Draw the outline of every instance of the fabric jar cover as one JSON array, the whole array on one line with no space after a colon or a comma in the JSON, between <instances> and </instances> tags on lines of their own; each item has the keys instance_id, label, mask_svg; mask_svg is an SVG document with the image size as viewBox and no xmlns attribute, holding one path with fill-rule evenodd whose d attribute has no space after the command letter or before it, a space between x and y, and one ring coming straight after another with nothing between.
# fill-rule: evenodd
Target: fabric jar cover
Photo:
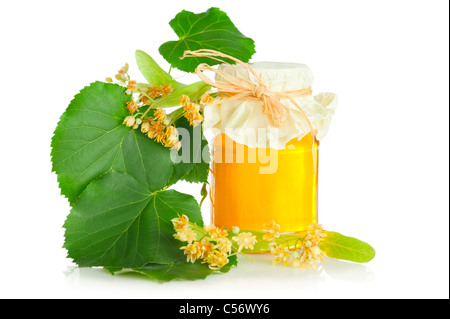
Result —
<instances>
[{"instance_id":1,"label":"fabric jar cover","mask_svg":"<svg viewBox=\"0 0 450 319\"><path fill-rule=\"evenodd\" d=\"M262 101L249 101L239 100L231 101L220 104L205 104L203 129L213 129L217 132L225 133L236 142L254 148L265 148L284 149L287 143L294 138L300 140L310 132L310 127L303 115L287 98L280 101L288 108L287 121L280 127L276 129L269 122L267 116L262 112ZM313 76L311 69L306 64L274 62L257 62L248 65L263 78L269 90L276 91L291 91L305 89L312 86ZM299 105L317 131L316 137L320 142L328 132L332 116L337 105L337 96L332 93L321 93L315 96L309 95L294 98L295 102ZM246 69L240 65L224 65L219 65L218 69L224 73L245 79L257 84L255 77ZM215 80L224 82L228 81L216 74Z\"/></svg>"}]
</instances>

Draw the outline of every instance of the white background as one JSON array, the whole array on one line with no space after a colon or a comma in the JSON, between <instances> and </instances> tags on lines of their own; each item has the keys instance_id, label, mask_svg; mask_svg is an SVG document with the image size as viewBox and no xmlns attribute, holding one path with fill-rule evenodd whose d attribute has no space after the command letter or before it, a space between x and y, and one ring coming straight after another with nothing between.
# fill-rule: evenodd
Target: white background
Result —
<instances>
[{"instance_id":1,"label":"white background","mask_svg":"<svg viewBox=\"0 0 450 319\"><path fill-rule=\"evenodd\" d=\"M231 1L10 1L0 1L0 69L2 118L1 122L0 233L0 298L366 298L449 298L449 222L448 167L449 91L448 1L381 0L373 1ZM240 258L241 265L227 274L212 276L203 281L160 284L139 277L113 276L99 269L78 269L65 256L62 225L70 209L67 200L60 195L55 174L51 173L50 140L57 121L75 94L88 83L111 76L127 61L130 65L130 73L135 79L142 80L134 61L134 50L141 49L152 55L165 69L169 67L156 50L162 43L176 38L168 23L182 8L201 13L211 6L217 6L224 10L243 33L256 41L257 52L251 61L281 61L307 63L315 73L314 93L329 91L338 94L339 104L329 134L321 144L320 165L320 221L325 228L367 241L375 247L378 255L372 262L362 265L327 259L319 270L312 272L272 265L268 257L258 257L254 263ZM198 195L199 186L187 184L177 186L183 191ZM210 214L206 205L203 212L206 222Z\"/></svg>"}]
</instances>

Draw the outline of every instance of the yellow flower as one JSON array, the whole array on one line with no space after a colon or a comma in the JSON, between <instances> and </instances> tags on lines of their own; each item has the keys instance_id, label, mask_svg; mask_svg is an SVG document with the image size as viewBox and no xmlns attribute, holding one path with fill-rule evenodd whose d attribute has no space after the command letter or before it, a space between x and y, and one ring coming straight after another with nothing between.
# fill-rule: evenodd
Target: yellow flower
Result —
<instances>
[{"instance_id":1,"label":"yellow flower","mask_svg":"<svg viewBox=\"0 0 450 319\"><path fill-rule=\"evenodd\" d=\"M304 240L310 242L312 246L316 246L320 244L320 242L324 240L327 235L325 231L323 229L322 225L318 224L313 224L309 226L308 225L307 235L306 235Z\"/></svg>"},{"instance_id":2,"label":"yellow flower","mask_svg":"<svg viewBox=\"0 0 450 319\"><path fill-rule=\"evenodd\" d=\"M194 113L198 112L199 108L198 108L197 104L195 104L191 102L186 102L188 103L183 104L183 109L184 107L185 112Z\"/></svg>"},{"instance_id":3,"label":"yellow flower","mask_svg":"<svg viewBox=\"0 0 450 319\"><path fill-rule=\"evenodd\" d=\"M120 73L127 73L129 69L129 67L128 63L124 63L126 64L117 72Z\"/></svg>"},{"instance_id":4,"label":"yellow flower","mask_svg":"<svg viewBox=\"0 0 450 319\"><path fill-rule=\"evenodd\" d=\"M156 98L161 96L162 94L162 88L157 86L153 86L148 89L148 95L153 98Z\"/></svg>"},{"instance_id":5,"label":"yellow flower","mask_svg":"<svg viewBox=\"0 0 450 319\"><path fill-rule=\"evenodd\" d=\"M288 265L291 254L287 248L282 245L277 245L275 242L270 245L272 255L274 256L273 261L274 264L279 263L284 265Z\"/></svg>"},{"instance_id":6,"label":"yellow flower","mask_svg":"<svg viewBox=\"0 0 450 319\"><path fill-rule=\"evenodd\" d=\"M204 259L204 262L202 263L206 263L205 262L209 264L209 268L214 269L219 269L226 265L229 262L227 254L216 250L212 250Z\"/></svg>"},{"instance_id":7,"label":"yellow flower","mask_svg":"<svg viewBox=\"0 0 450 319\"><path fill-rule=\"evenodd\" d=\"M127 74L129 67L130 66L126 63L118 72L115 76L116 79L120 81L126 81L128 80L128 76Z\"/></svg>"},{"instance_id":8,"label":"yellow flower","mask_svg":"<svg viewBox=\"0 0 450 319\"><path fill-rule=\"evenodd\" d=\"M165 126L159 122L155 121L151 121L150 123L150 127L148 133L148 137L152 139L154 139L159 143L160 143L164 140L165 136Z\"/></svg>"},{"instance_id":9,"label":"yellow flower","mask_svg":"<svg viewBox=\"0 0 450 319\"><path fill-rule=\"evenodd\" d=\"M265 234L263 237L264 240L275 241L280 235L279 231L280 229L280 225L276 224L275 221L273 221L269 224L264 224L264 227L263 232L265 232Z\"/></svg>"},{"instance_id":10,"label":"yellow flower","mask_svg":"<svg viewBox=\"0 0 450 319\"><path fill-rule=\"evenodd\" d=\"M228 231L223 229L224 228L217 227L213 225L212 225L204 227L204 228L208 233L211 239L213 239L224 238L228 236Z\"/></svg>"},{"instance_id":11,"label":"yellow flower","mask_svg":"<svg viewBox=\"0 0 450 319\"><path fill-rule=\"evenodd\" d=\"M184 116L189 120L190 124L190 125L195 127L199 125L203 120L203 116L200 113L200 109L199 105L190 102L190 98L186 95L182 95L180 98L180 103L183 107L185 112L184 111Z\"/></svg>"},{"instance_id":12,"label":"yellow flower","mask_svg":"<svg viewBox=\"0 0 450 319\"><path fill-rule=\"evenodd\" d=\"M164 110L165 109L158 109L154 112L153 116L155 120L161 123L163 123L166 118L166 114Z\"/></svg>"},{"instance_id":13,"label":"yellow flower","mask_svg":"<svg viewBox=\"0 0 450 319\"><path fill-rule=\"evenodd\" d=\"M162 97L164 97L171 93L172 91L173 93L173 89L171 85L169 84L164 85L161 89L162 91Z\"/></svg>"},{"instance_id":14,"label":"yellow flower","mask_svg":"<svg viewBox=\"0 0 450 319\"><path fill-rule=\"evenodd\" d=\"M135 117L130 115L131 116L128 116L124 119L123 124L124 124L129 127L130 127L134 126L136 121Z\"/></svg>"},{"instance_id":15,"label":"yellow flower","mask_svg":"<svg viewBox=\"0 0 450 319\"><path fill-rule=\"evenodd\" d=\"M183 105L189 102L190 100L188 96L186 95L182 95L180 98L180 104Z\"/></svg>"},{"instance_id":16,"label":"yellow flower","mask_svg":"<svg viewBox=\"0 0 450 319\"><path fill-rule=\"evenodd\" d=\"M239 249L237 250L241 251L243 248L248 249L254 249L254 245L256 244L256 236L252 235L252 233L248 232L244 232L242 233L241 233L237 236L233 237L232 240L236 241L239 246Z\"/></svg>"},{"instance_id":17,"label":"yellow flower","mask_svg":"<svg viewBox=\"0 0 450 319\"><path fill-rule=\"evenodd\" d=\"M196 260L205 258L206 257L214 250L214 245L208 241L204 239L203 238L200 242L196 241L180 248L184 250L184 252L187 256L187 261L190 262L194 263Z\"/></svg>"},{"instance_id":18,"label":"yellow flower","mask_svg":"<svg viewBox=\"0 0 450 319\"><path fill-rule=\"evenodd\" d=\"M317 263L323 260L325 253L320 250L319 244L327 235L324 231L321 225L313 224L308 227L307 233L304 237L299 249L292 251L282 245L278 245L275 241L269 244L270 250L274 257L273 262L282 264L286 266L289 265L295 267L306 268L310 267L315 268ZM273 221L271 225L264 225L267 230L267 237L269 237L276 233L279 229Z\"/></svg>"},{"instance_id":19,"label":"yellow flower","mask_svg":"<svg viewBox=\"0 0 450 319\"><path fill-rule=\"evenodd\" d=\"M189 224L189 218L184 213L182 216L177 218L173 218L171 221L173 224L175 230L180 230L188 226Z\"/></svg>"},{"instance_id":20,"label":"yellow flower","mask_svg":"<svg viewBox=\"0 0 450 319\"><path fill-rule=\"evenodd\" d=\"M185 109L184 115L189 121L190 125L195 127L199 125L203 120L203 116L201 115L199 110L200 110L198 105L190 102L187 103L183 105L184 111Z\"/></svg>"},{"instance_id":21,"label":"yellow flower","mask_svg":"<svg viewBox=\"0 0 450 319\"><path fill-rule=\"evenodd\" d=\"M185 242L192 243L196 238L196 234L192 229L187 226L181 229L177 230L176 229L176 234L174 234L174 238Z\"/></svg>"},{"instance_id":22,"label":"yellow flower","mask_svg":"<svg viewBox=\"0 0 450 319\"><path fill-rule=\"evenodd\" d=\"M219 250L220 252L225 253L230 253L232 249L232 242L227 238L219 238L215 241L217 242L214 248Z\"/></svg>"},{"instance_id":23,"label":"yellow flower","mask_svg":"<svg viewBox=\"0 0 450 319\"><path fill-rule=\"evenodd\" d=\"M300 255L300 257L295 259L292 263L293 267L308 268L310 267L314 269L316 268L316 263L321 259L318 259L314 258L309 250L303 250Z\"/></svg>"},{"instance_id":24,"label":"yellow flower","mask_svg":"<svg viewBox=\"0 0 450 319\"><path fill-rule=\"evenodd\" d=\"M204 94L206 95L202 96L201 101L202 103L206 104L214 102L214 98L213 98L208 94Z\"/></svg>"},{"instance_id":25,"label":"yellow flower","mask_svg":"<svg viewBox=\"0 0 450 319\"><path fill-rule=\"evenodd\" d=\"M135 80L132 80L128 81L128 82L126 87L131 90L136 90L137 88L137 82Z\"/></svg>"},{"instance_id":26,"label":"yellow flower","mask_svg":"<svg viewBox=\"0 0 450 319\"><path fill-rule=\"evenodd\" d=\"M205 258L210 252L214 250L214 244L210 242L206 239L205 238L198 242L198 244L199 248L202 253L201 256L201 258Z\"/></svg>"},{"instance_id":27,"label":"yellow flower","mask_svg":"<svg viewBox=\"0 0 450 319\"><path fill-rule=\"evenodd\" d=\"M322 225L317 224L313 224L308 227L306 236L305 236L301 247L299 257L295 259L295 264L299 264L301 268L310 267L315 268L318 261L322 261L325 254L321 251L319 246L321 241L323 241L327 234L323 229Z\"/></svg>"},{"instance_id":28,"label":"yellow flower","mask_svg":"<svg viewBox=\"0 0 450 319\"><path fill-rule=\"evenodd\" d=\"M152 100L150 100L150 98L144 94L142 93L140 93L138 99L143 105L150 105L152 104ZM141 88L140 90L145 93L148 90L145 88Z\"/></svg>"},{"instance_id":29,"label":"yellow flower","mask_svg":"<svg viewBox=\"0 0 450 319\"><path fill-rule=\"evenodd\" d=\"M132 101L126 102L127 106L126 107L128 110L130 114L131 114L138 110L138 106L134 100L130 100Z\"/></svg>"},{"instance_id":30,"label":"yellow flower","mask_svg":"<svg viewBox=\"0 0 450 319\"><path fill-rule=\"evenodd\" d=\"M180 146L181 148L181 144L179 141L179 137L177 129L173 126L168 126L165 133L164 144L164 146L170 148L174 148L179 149Z\"/></svg>"},{"instance_id":31,"label":"yellow flower","mask_svg":"<svg viewBox=\"0 0 450 319\"><path fill-rule=\"evenodd\" d=\"M189 244L186 246L181 247L180 249L184 250L184 254L187 255L187 262L189 262L193 263L198 259L201 257L202 253L199 248L198 243L199 242L195 242L190 244Z\"/></svg>"},{"instance_id":32,"label":"yellow flower","mask_svg":"<svg viewBox=\"0 0 450 319\"><path fill-rule=\"evenodd\" d=\"M209 232L216 228L216 226L212 224L210 225L206 225L202 228L207 232Z\"/></svg>"}]
</instances>

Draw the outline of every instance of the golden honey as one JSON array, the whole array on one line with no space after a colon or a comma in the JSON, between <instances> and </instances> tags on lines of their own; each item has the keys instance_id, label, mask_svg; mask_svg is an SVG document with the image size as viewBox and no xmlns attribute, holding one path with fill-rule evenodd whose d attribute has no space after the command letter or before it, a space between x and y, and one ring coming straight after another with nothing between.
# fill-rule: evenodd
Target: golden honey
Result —
<instances>
[{"instance_id":1,"label":"golden honey","mask_svg":"<svg viewBox=\"0 0 450 319\"><path fill-rule=\"evenodd\" d=\"M269 223L273 220L281 226L280 232L294 232L306 230L308 225L317 222L318 141L314 141L314 157L311 135L309 134L299 141L295 138L288 143L283 150L250 148L245 145L237 143L223 133L216 136L213 142L213 155L211 188L212 220L216 226L225 227L237 226L241 229L263 231L263 224Z\"/></svg>"}]
</instances>

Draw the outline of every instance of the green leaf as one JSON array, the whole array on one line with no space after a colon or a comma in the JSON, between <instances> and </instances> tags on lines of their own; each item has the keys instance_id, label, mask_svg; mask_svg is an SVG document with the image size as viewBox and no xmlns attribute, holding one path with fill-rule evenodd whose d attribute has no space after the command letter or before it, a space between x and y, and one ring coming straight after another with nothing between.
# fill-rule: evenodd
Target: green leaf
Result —
<instances>
[{"instance_id":1,"label":"green leaf","mask_svg":"<svg viewBox=\"0 0 450 319\"><path fill-rule=\"evenodd\" d=\"M188 58L180 60L186 50L212 49L234 57L244 62L248 62L255 51L254 40L245 36L237 29L229 18L226 13L217 8L211 8L205 12L198 14L184 10L177 14L175 18L169 23L179 38L179 41L169 41L160 46L159 51L164 58L174 67L187 72L194 72L196 67L201 63L207 63L211 65L219 64L220 62L207 58ZM226 60L233 65L233 60Z\"/></svg>"},{"instance_id":2,"label":"green leaf","mask_svg":"<svg viewBox=\"0 0 450 319\"><path fill-rule=\"evenodd\" d=\"M107 269L113 274L118 274L137 273L145 276L150 279L162 282L166 282L174 280L197 280L204 279L208 276L218 271L215 271L210 269L207 264L202 264L199 260L194 263L189 263L184 260L179 260L169 264L148 264L142 267L131 269ZM236 255L229 257L229 263L220 269L220 272L225 273L229 271L233 266L237 266L237 258Z\"/></svg>"},{"instance_id":3,"label":"green leaf","mask_svg":"<svg viewBox=\"0 0 450 319\"><path fill-rule=\"evenodd\" d=\"M199 260L194 263L189 263L184 260L178 260L169 264L164 265L158 264L148 264L142 267L129 269L106 269L113 274L122 274L137 273L145 276L150 279L162 282L165 282L175 280L195 280L204 279L210 275L217 272L209 268L207 264L202 264ZM221 268L219 271L226 274L233 266L237 266L237 257L235 255L228 258L228 264Z\"/></svg>"},{"instance_id":4,"label":"green leaf","mask_svg":"<svg viewBox=\"0 0 450 319\"><path fill-rule=\"evenodd\" d=\"M361 263L366 263L372 260L375 256L375 250L368 244L355 238L345 236L335 232L326 231L328 235L325 239L320 245L321 250L325 252L328 257Z\"/></svg>"},{"instance_id":5,"label":"green leaf","mask_svg":"<svg viewBox=\"0 0 450 319\"><path fill-rule=\"evenodd\" d=\"M164 282L175 280L195 280L204 279L208 276L214 272L205 264L201 264L200 262L195 262L194 264L183 261L178 261L166 265L162 264L148 264L144 266L139 268L129 269L125 269L113 272L113 274L122 274L137 273L145 276L150 279L157 281Z\"/></svg>"},{"instance_id":6,"label":"green leaf","mask_svg":"<svg viewBox=\"0 0 450 319\"><path fill-rule=\"evenodd\" d=\"M72 101L60 120L52 138L52 155L53 169L57 174L60 187L63 195L67 197L72 205L90 182L113 170L126 172L135 178L151 191L159 190L166 186L167 182L173 171L173 164L170 158L170 150L148 138L138 130L132 130L121 123L128 114L125 106L130 97L124 94L125 88L118 85L100 82L96 82L81 90Z\"/></svg>"},{"instance_id":7,"label":"green leaf","mask_svg":"<svg viewBox=\"0 0 450 319\"><path fill-rule=\"evenodd\" d=\"M81 266L98 266L124 268L131 268L140 267L148 263L169 264L182 257L181 247L183 243L173 238L174 230L170 220L185 213L192 222L202 225L201 213L197 202L192 196L180 193L173 190L154 192L149 191L148 187L128 174L113 171L93 182L88 186L72 209L64 225L66 242L64 246L68 251L68 256Z\"/></svg>"},{"instance_id":8,"label":"green leaf","mask_svg":"<svg viewBox=\"0 0 450 319\"><path fill-rule=\"evenodd\" d=\"M174 122L180 134L182 147L178 152L178 157L182 161L176 164L175 164L173 173L169 181L169 184L175 184L179 179L194 183L206 183L208 180L210 156L210 152L207 141L203 134L201 125L194 127L190 125L188 120L184 117L183 117Z\"/></svg>"},{"instance_id":9,"label":"green leaf","mask_svg":"<svg viewBox=\"0 0 450 319\"><path fill-rule=\"evenodd\" d=\"M166 84L170 84L174 90L183 86L183 84L178 82L173 79L171 75L164 71L154 60L151 56L141 50L137 50L135 53L136 61L138 68L149 84L158 86L162 86Z\"/></svg>"},{"instance_id":10,"label":"green leaf","mask_svg":"<svg viewBox=\"0 0 450 319\"><path fill-rule=\"evenodd\" d=\"M223 273L227 273L233 266L236 267L237 267L238 263L237 255L233 255L233 256L228 257L229 261L226 265L219 270L219 271Z\"/></svg>"},{"instance_id":11,"label":"green leaf","mask_svg":"<svg viewBox=\"0 0 450 319\"><path fill-rule=\"evenodd\" d=\"M193 168L184 175L182 176L182 180L192 183L208 183L209 169L210 168L209 161L209 156L207 161L204 160L203 155L200 160L200 162L194 162ZM207 144L206 140L202 140L202 149L204 154L210 154L208 143Z\"/></svg>"}]
</instances>

